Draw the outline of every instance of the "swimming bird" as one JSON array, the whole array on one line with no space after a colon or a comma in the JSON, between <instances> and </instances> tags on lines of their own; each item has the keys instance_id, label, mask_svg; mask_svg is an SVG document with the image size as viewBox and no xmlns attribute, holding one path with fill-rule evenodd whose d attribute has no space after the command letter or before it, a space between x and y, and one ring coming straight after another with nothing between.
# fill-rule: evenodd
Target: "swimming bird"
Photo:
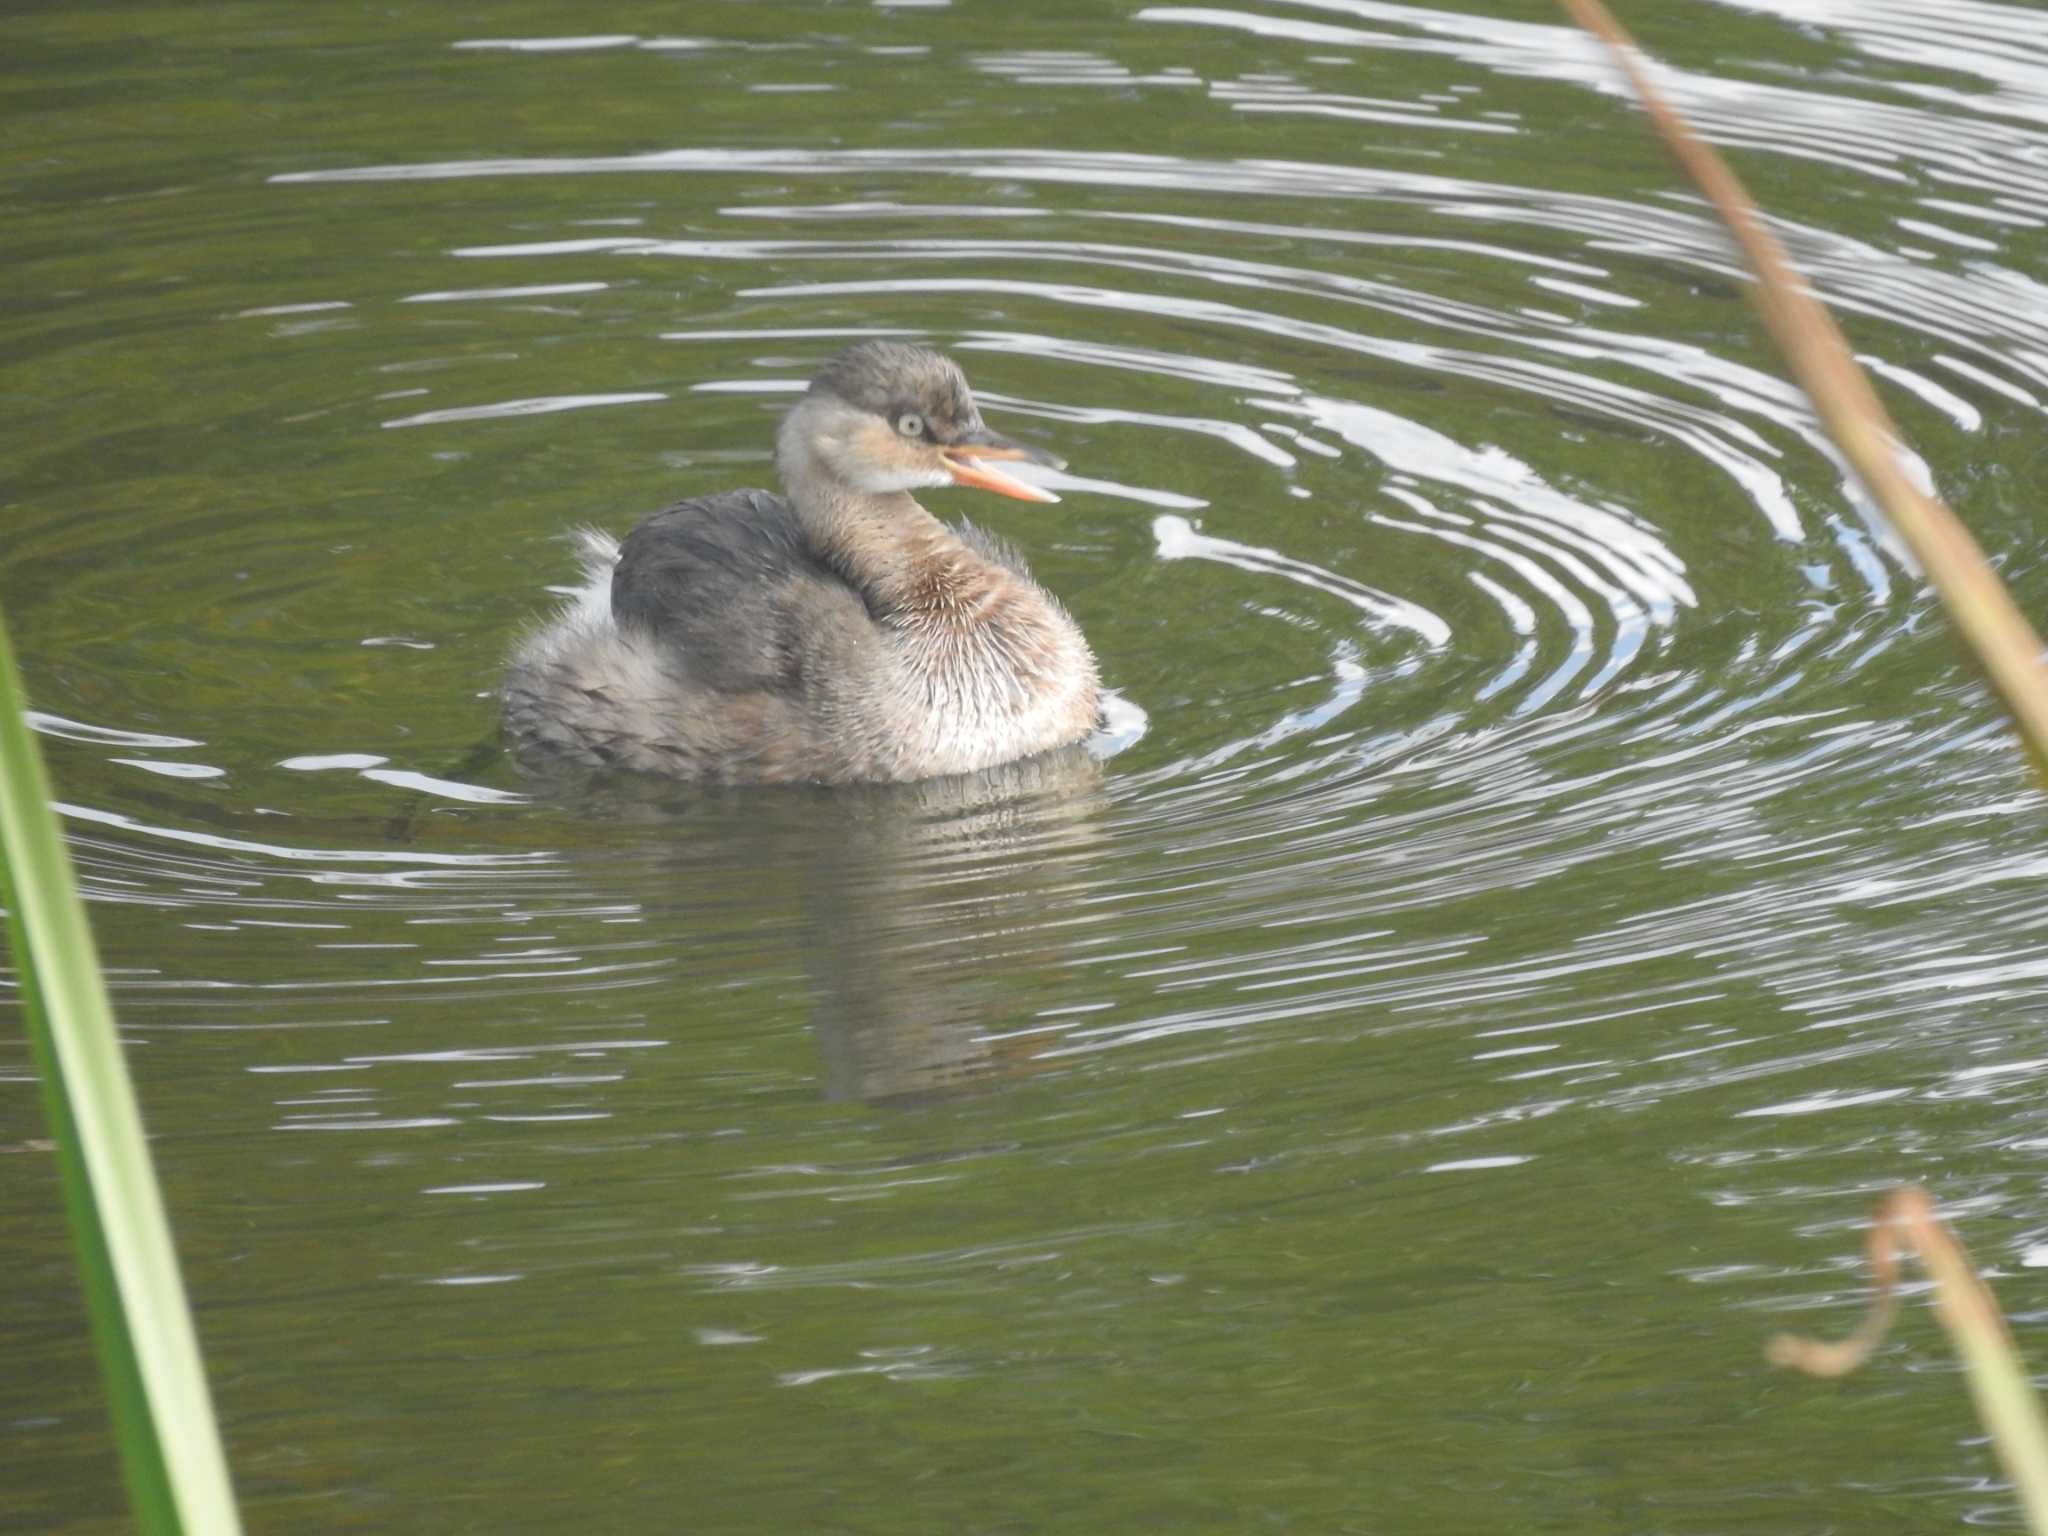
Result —
<instances>
[{"instance_id":1,"label":"swimming bird","mask_svg":"<svg viewBox=\"0 0 2048 1536\"><path fill-rule=\"evenodd\" d=\"M976 771L1079 742L1096 726L1100 708L1097 662L1076 623L1009 545L968 523L942 524L910 492L959 484L1040 503L1058 498L999 467L998 461L1061 462L987 428L959 366L933 349L871 339L832 356L779 425L775 461L784 494L745 488L687 499L646 517L622 542L597 531L582 535L583 586L563 609L517 646L501 691L505 727L516 756L533 768L618 769L720 783L893 782Z\"/></svg>"}]
</instances>

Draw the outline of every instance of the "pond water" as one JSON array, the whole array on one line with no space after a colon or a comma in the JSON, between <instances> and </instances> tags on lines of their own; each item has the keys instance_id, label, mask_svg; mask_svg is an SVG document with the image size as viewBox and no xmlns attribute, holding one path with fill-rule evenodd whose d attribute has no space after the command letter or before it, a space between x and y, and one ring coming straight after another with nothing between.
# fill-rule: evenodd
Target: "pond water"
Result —
<instances>
[{"instance_id":1,"label":"pond water","mask_svg":"<svg viewBox=\"0 0 2048 1536\"><path fill-rule=\"evenodd\" d=\"M1914 1531L2011 1518L1948 1354L1920 1309L1864 1376L1825 1386L1769 1373L1759 1345L1776 1328L1846 1329L1866 1297L1859 1228L1875 1191L1923 1179L1972 1243L2038 1361L2048 1312L2048 871L2042 802L1985 691L1762 342L1725 240L1667 166L1595 49L1538 1L1247 0L1247 4L310 7L168 2L10 18L0 583L132 1051L246 1513L254 1531ZM775 415L834 348L876 333L924 338L961 360L995 423L1067 457L1056 508L935 494L1018 542L1079 618L1135 719L1097 769L886 791L532 793L498 748L492 691L503 656L573 574L570 528L618 530L675 497L766 480ZM1683 107L1730 153L1864 356L1932 474L2036 616L2048 612L2048 14L1963 0L1726 0L1626 8ZM2 1528L75 1534L127 1529L26 1054L10 1024L0 1058Z\"/></svg>"}]
</instances>

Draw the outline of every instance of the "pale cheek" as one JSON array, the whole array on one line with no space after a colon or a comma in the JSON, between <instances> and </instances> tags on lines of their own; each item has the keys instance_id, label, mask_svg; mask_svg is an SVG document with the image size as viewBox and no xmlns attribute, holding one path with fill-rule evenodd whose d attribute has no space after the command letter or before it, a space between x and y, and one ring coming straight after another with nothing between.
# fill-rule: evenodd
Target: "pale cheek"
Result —
<instances>
[{"instance_id":1,"label":"pale cheek","mask_svg":"<svg viewBox=\"0 0 2048 1536\"><path fill-rule=\"evenodd\" d=\"M871 494L882 494L948 485L953 481L944 467L907 462L899 453L893 440L854 442L841 440L828 445L833 465L840 478L858 490Z\"/></svg>"},{"instance_id":2,"label":"pale cheek","mask_svg":"<svg viewBox=\"0 0 2048 1536\"><path fill-rule=\"evenodd\" d=\"M952 477L944 469L913 467L900 468L876 466L861 473L853 481L860 490L876 494L944 486L952 483Z\"/></svg>"}]
</instances>

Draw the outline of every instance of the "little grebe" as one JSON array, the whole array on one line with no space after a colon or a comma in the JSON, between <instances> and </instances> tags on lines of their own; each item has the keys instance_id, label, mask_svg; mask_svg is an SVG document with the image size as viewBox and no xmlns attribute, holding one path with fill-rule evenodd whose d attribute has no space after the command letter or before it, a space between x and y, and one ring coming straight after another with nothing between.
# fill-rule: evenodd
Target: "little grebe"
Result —
<instances>
[{"instance_id":1,"label":"little grebe","mask_svg":"<svg viewBox=\"0 0 2048 1536\"><path fill-rule=\"evenodd\" d=\"M775 462L786 496L749 488L688 499L645 518L622 543L595 531L583 536L584 589L516 650L502 692L506 728L516 754L535 767L616 768L721 783L903 781L978 770L1078 742L1098 723L1097 663L1076 624L1007 544L968 524L942 525L908 493L958 483L1034 502L1057 499L986 461L1060 461L989 431L956 364L928 348L868 340L829 360L779 427Z\"/></svg>"}]
</instances>

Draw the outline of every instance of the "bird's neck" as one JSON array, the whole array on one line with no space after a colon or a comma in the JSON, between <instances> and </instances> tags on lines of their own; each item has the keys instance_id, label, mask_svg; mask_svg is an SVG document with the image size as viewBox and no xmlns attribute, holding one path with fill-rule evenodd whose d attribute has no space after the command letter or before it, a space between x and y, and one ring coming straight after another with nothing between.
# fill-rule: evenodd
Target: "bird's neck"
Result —
<instances>
[{"instance_id":1,"label":"bird's neck","mask_svg":"<svg viewBox=\"0 0 2048 1536\"><path fill-rule=\"evenodd\" d=\"M858 588L877 615L914 615L934 606L951 607L953 591L979 563L957 536L906 492L875 493L859 491L821 476L789 472L785 465L785 487L813 548Z\"/></svg>"}]
</instances>

